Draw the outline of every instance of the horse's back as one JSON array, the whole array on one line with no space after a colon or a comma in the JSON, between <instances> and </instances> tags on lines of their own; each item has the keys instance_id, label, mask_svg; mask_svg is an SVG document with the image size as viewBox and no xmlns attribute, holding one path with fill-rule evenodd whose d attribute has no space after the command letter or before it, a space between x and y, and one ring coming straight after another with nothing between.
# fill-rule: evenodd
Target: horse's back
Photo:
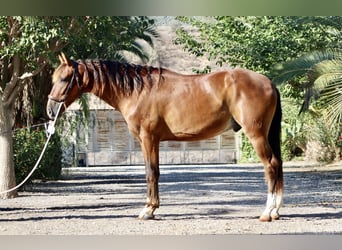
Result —
<instances>
[{"instance_id":1,"label":"horse's back","mask_svg":"<svg viewBox=\"0 0 342 250\"><path fill-rule=\"evenodd\" d=\"M136 106L139 106L139 109L134 108L135 112L129 112L133 127L139 128L143 124L147 124L148 130L158 135L161 140L195 140L206 139L219 134L233 126L234 130L238 130L240 126L244 127L245 123L250 118L255 120L264 115L265 104L273 102L266 92L272 89L272 85L269 79L262 75L249 70L237 68L238 69L229 69L222 71L199 75L184 75L164 70L160 84L154 86L144 98L140 98Z\"/></svg>"}]
</instances>

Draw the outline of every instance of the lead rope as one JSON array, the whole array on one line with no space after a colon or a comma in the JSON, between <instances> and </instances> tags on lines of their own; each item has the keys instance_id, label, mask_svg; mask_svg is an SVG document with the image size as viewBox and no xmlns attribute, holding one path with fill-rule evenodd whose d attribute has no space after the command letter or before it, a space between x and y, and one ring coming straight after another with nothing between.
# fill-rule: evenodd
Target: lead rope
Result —
<instances>
[{"instance_id":1,"label":"lead rope","mask_svg":"<svg viewBox=\"0 0 342 250\"><path fill-rule=\"evenodd\" d=\"M52 135L54 134L55 130L55 124L61 108L63 104L64 103L60 103L57 112L56 117L52 122L51 119L48 123L48 125L46 128L47 139L42 151L35 165L31 171L28 175L21 183L10 189L3 191L0 192L0 194L2 194L10 192L15 190L22 186L32 175L37 168L46 150L48 144Z\"/></svg>"}]
</instances>

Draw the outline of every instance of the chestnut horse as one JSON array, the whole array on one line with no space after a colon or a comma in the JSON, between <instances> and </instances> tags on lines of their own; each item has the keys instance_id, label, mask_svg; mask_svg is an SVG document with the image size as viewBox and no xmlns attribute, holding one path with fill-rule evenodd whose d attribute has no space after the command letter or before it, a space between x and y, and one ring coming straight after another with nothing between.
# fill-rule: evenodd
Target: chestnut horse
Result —
<instances>
[{"instance_id":1,"label":"chestnut horse","mask_svg":"<svg viewBox=\"0 0 342 250\"><path fill-rule=\"evenodd\" d=\"M139 215L139 219L153 219L155 210L159 207L158 179L160 174L159 169L159 143L166 140L189 141L206 139L217 135L228 129L233 129L237 131L241 128L250 140L258 156L264 165L265 177L268 188L266 207L260 217L260 221L271 221L279 218L278 211L282 204L283 182L283 176L280 146L281 110L279 92L268 78L263 75L246 69L236 68L207 74L193 75L182 75L163 68L157 68L104 60L82 60L74 61L61 54L59 58L61 63L53 75L53 87L48 97L47 110L48 116L52 119L56 118L58 104L63 104L62 112L83 93L89 92L94 94L106 102L123 115L129 130L140 142L145 161L145 165L147 188L147 197L146 204Z\"/></svg>"}]
</instances>

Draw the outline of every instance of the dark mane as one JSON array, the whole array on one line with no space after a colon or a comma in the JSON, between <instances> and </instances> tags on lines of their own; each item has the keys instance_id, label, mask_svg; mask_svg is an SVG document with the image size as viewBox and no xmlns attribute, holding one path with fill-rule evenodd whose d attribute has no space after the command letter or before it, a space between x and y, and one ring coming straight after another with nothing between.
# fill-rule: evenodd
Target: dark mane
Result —
<instances>
[{"instance_id":1,"label":"dark mane","mask_svg":"<svg viewBox=\"0 0 342 250\"><path fill-rule=\"evenodd\" d=\"M96 59L92 60L88 59L86 60L78 60L77 63L84 65L86 69L84 73L90 80L92 79L94 83L93 90L98 93L103 93L105 86L109 84L114 84L119 87L122 92L127 96L131 95L135 90L138 94L142 91L145 86L150 87L153 83L151 75L154 69L161 73L162 70L149 66L144 66L127 63L121 63L123 62L104 60Z\"/></svg>"}]
</instances>

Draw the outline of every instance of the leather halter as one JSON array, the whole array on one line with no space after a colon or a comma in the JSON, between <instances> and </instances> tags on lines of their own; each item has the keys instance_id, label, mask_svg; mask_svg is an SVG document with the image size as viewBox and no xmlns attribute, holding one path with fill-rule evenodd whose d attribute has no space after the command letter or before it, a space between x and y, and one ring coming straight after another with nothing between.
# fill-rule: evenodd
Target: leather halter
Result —
<instances>
[{"instance_id":1,"label":"leather halter","mask_svg":"<svg viewBox=\"0 0 342 250\"><path fill-rule=\"evenodd\" d=\"M78 64L77 62L73 61L73 74L71 79L68 85L64 94L61 98L57 98L51 95L48 95L48 99L52 100L53 101L60 103L64 102L66 98L67 98L69 93L73 88L76 83L80 91L81 89L81 87L79 79Z\"/></svg>"}]
</instances>

